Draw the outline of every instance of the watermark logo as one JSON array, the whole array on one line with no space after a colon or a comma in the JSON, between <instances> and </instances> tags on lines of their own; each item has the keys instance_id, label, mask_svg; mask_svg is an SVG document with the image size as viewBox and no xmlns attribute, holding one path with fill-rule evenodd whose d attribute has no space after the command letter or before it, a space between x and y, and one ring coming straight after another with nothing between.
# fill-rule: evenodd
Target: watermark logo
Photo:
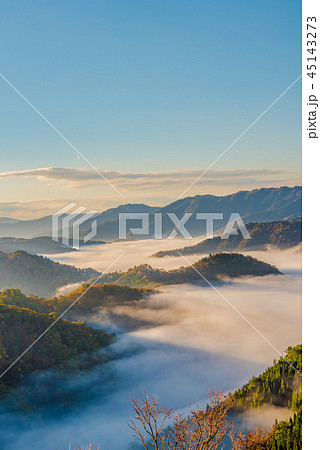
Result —
<instances>
[{"instance_id":1,"label":"watermark logo","mask_svg":"<svg viewBox=\"0 0 320 450\"><path fill-rule=\"evenodd\" d=\"M192 217L194 230L194 218L198 221L205 221L204 225L206 238L212 238L214 235L214 222L224 219L224 213L184 213L180 219L175 213L136 213L125 212L127 213L119 213L119 218L118 222L119 230L118 238L121 240L126 240L129 232L132 236L143 236L148 238L161 239L174 239L178 236L187 240L193 238L188 228L188 223ZM83 238L84 244L97 235L97 220L92 220L99 212L95 210L91 210L87 211L87 207L83 206L78 206L76 202L72 202L67 205L52 215L52 239L67 246L78 249L80 248L80 226L91 219L87 227L90 225L91 229ZM242 234L243 239L252 239L239 213L231 213L229 218L220 237L223 239L227 239L231 236ZM134 221L135 225L134 227L127 223L129 221ZM163 232L165 222L165 232Z\"/></svg>"},{"instance_id":2,"label":"watermark logo","mask_svg":"<svg viewBox=\"0 0 320 450\"><path fill-rule=\"evenodd\" d=\"M61 240L62 244L78 249L80 248L80 226L87 221L91 219L99 212L95 210L90 210L85 212L88 208L84 206L80 206L73 210L79 204L72 202L52 215L52 240L58 242L60 241L59 236L61 231ZM91 223L91 231L84 236L83 240L84 244L97 235L97 221L93 220Z\"/></svg>"},{"instance_id":3,"label":"watermark logo","mask_svg":"<svg viewBox=\"0 0 320 450\"><path fill-rule=\"evenodd\" d=\"M152 221L152 227L154 230L154 239L174 239L179 235L186 239L191 239L193 238L187 228L187 223L193 215L198 220L205 220L206 234L206 238L212 238L214 233L214 220L224 220L224 213L186 213L179 219L175 213L168 213L164 214L160 213L156 213L152 214L148 213L119 213L119 239L127 239L128 230L133 235L141 235L150 236L150 224ZM239 213L232 213L229 218L227 223L221 236L221 239L228 239L230 235L236 235L240 232L244 239L252 239ZM164 215L170 219L172 226L170 233L164 236L163 231L163 219ZM127 221L131 220L140 221L140 227L127 227ZM152 220L149 219L151 215Z\"/></svg>"}]
</instances>

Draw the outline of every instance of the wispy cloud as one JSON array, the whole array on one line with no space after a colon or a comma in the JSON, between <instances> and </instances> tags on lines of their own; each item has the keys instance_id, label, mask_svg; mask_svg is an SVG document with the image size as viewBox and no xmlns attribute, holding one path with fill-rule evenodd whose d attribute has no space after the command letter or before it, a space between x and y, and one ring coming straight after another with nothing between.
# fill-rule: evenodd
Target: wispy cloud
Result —
<instances>
[{"instance_id":1,"label":"wispy cloud","mask_svg":"<svg viewBox=\"0 0 320 450\"><path fill-rule=\"evenodd\" d=\"M101 188L101 180L94 171L84 169L68 168L45 167L28 170L4 172L0 174L0 181L3 192L7 192L6 201L0 202L0 216L8 216L18 218L33 218L51 214L72 201L102 211L119 204L119 199L115 197L113 192ZM162 206L175 200L179 192L202 172L198 170L164 171L122 173L115 171L101 171L104 175L118 186L122 192L126 192L126 202L135 203L147 203L153 205ZM300 177L295 173L284 170L259 169L259 170L248 169L242 170L208 171L198 182L195 189L191 191L188 195L205 194L224 195L243 190L265 187L278 187L284 185L295 185L301 183ZM16 181L21 179L23 187L26 184L28 196L26 197L21 187L12 190L12 185L21 185ZM37 179L37 183L30 182ZM40 182L40 187L36 185Z\"/></svg>"},{"instance_id":2,"label":"wispy cloud","mask_svg":"<svg viewBox=\"0 0 320 450\"><path fill-rule=\"evenodd\" d=\"M187 170L185 171L164 171L123 173L115 171L100 171L104 176L113 181L124 190L131 191L133 190L140 191L148 189L159 190L163 190L164 186L174 188L186 185L201 173L201 170ZM28 170L6 172L0 173L0 178L12 178L16 177L29 178L35 178L48 184L57 183L66 189L83 188L102 184L99 178L94 171L84 169L66 168L46 167ZM242 186L246 185L272 183L286 182L293 183L297 182L296 177L290 172L283 170L260 169L256 170L245 170L208 171L199 182L202 186L213 186L217 185L221 186L236 185Z\"/></svg>"}]
</instances>

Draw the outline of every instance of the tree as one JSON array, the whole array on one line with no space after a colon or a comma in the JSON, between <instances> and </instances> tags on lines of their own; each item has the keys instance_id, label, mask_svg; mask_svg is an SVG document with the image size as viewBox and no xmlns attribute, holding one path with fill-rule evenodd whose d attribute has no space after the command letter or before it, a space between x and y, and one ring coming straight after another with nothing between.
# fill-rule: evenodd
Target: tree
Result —
<instances>
[{"instance_id":1,"label":"tree","mask_svg":"<svg viewBox=\"0 0 320 450\"><path fill-rule=\"evenodd\" d=\"M246 434L241 433L239 434L233 434L231 438L233 446L233 450L270 450L272 445L273 439L272 432L266 432L262 427L258 427L253 431L249 430Z\"/></svg>"},{"instance_id":2,"label":"tree","mask_svg":"<svg viewBox=\"0 0 320 450\"><path fill-rule=\"evenodd\" d=\"M133 436L143 445L146 450L152 448L156 450L164 449L165 447L166 436L165 431L165 423L172 418L174 412L170 409L166 410L164 406L159 404L156 396L150 396L145 393L133 396L130 393L130 396L134 413L134 419L129 419L129 426L134 432Z\"/></svg>"},{"instance_id":3,"label":"tree","mask_svg":"<svg viewBox=\"0 0 320 450\"><path fill-rule=\"evenodd\" d=\"M134 433L134 437L143 445L146 450L150 449L161 450L165 449L180 450L213 450L218 448L226 439L232 427L232 423L227 421L227 415L232 403L232 396L209 391L208 396L209 401L205 409L199 407L191 408L189 415L177 414L171 409L167 410L164 406L160 404L155 396L142 395L131 397L133 409L135 415L134 419L130 419L129 424Z\"/></svg>"}]
</instances>

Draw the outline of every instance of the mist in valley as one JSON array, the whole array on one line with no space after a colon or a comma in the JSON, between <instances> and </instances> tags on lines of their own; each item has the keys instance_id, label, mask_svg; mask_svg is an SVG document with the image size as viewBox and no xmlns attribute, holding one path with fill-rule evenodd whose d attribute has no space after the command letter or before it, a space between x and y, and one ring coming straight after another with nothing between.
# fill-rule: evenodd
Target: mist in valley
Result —
<instances>
[{"instance_id":1,"label":"mist in valley","mask_svg":"<svg viewBox=\"0 0 320 450\"><path fill-rule=\"evenodd\" d=\"M139 241L120 241L98 245L85 247L80 251L71 252L67 254L46 255L50 258L61 263L74 265L80 268L92 267L96 270L103 272L112 264L110 271L120 270L124 271L134 266L146 263L155 267L164 268L168 270L179 267L186 264L182 258L168 257L162 258L152 257L153 254L160 250L169 250L188 245L193 245L204 239L203 237L191 240L179 239L165 239L161 240L147 239ZM200 259L201 255L191 255L190 263ZM125 255L117 261L115 260L125 251Z\"/></svg>"},{"instance_id":2,"label":"mist in valley","mask_svg":"<svg viewBox=\"0 0 320 450\"><path fill-rule=\"evenodd\" d=\"M249 252L252 256L276 265L284 275L274 275L236 279L215 285L220 293L272 344L273 348L215 291L205 284L193 285L165 286L161 291L129 305L119 306L85 317L87 322L108 332L115 331L117 337L114 343L105 349L110 361L87 371L65 374L52 371L34 374L14 393L0 404L4 448L60 449L76 442L83 444L94 442L102 449L119 450L130 449L133 441L127 422L131 412L129 394L144 390L150 394L157 394L161 403L181 411L193 403L204 404L208 388L226 392L242 386L251 376L259 374L279 356L290 345L301 343L301 254L298 248L286 251ZM161 249L171 249L187 245L185 241L162 241L124 242L92 247L78 252L55 256L55 260L80 267L91 267L102 271L126 249L126 253L111 270L126 270L130 267L146 262L154 266L169 269L187 264L182 258L151 258L150 255ZM260 424L269 427L275 418L288 412L273 409L245 417L248 424ZM188 256L190 263L200 259L201 255Z\"/></svg>"},{"instance_id":3,"label":"mist in valley","mask_svg":"<svg viewBox=\"0 0 320 450\"><path fill-rule=\"evenodd\" d=\"M169 256L159 258L151 256L160 250L172 250L178 248L195 245L205 239L205 235L191 240L181 239L164 239L160 240L148 239L137 241L117 241L100 245L94 245L86 247L78 251L53 255L44 255L60 263L73 265L79 268L85 268L90 267L98 271L103 272L111 265L113 266L107 271L114 271L118 270L125 271L136 265L145 264L149 264L153 267L169 270L188 265L185 259L181 257ZM282 272L287 272L291 270L301 271L301 245L285 250L280 250L270 247L266 250L254 251L242 251L243 254L252 256L268 263L276 265ZM189 263L193 263L208 255L207 253L199 254L187 255L187 259ZM116 261L123 252L125 254L117 261Z\"/></svg>"}]
</instances>

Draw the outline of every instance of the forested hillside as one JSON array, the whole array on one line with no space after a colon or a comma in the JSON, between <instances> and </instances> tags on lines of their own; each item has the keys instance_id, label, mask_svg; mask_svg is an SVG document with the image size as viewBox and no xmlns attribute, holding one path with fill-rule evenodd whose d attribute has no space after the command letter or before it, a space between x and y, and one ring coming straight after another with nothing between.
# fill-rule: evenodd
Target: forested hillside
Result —
<instances>
[{"instance_id":1,"label":"forested hillside","mask_svg":"<svg viewBox=\"0 0 320 450\"><path fill-rule=\"evenodd\" d=\"M64 318L59 320L19 361L9 372L0 379L0 397L4 395L30 373L36 370L42 370L64 365L65 368L75 369L100 362L94 353L97 349L110 343L114 336L100 330L94 329L80 322L71 322L64 319L67 317L72 320L79 313L90 313L121 304L139 300L152 291L104 284L91 286L89 291L86 284L67 295L46 299L31 295L27 296L18 289L6 289L0 293L0 374L4 371L25 349L53 323L56 318L78 299Z\"/></svg>"},{"instance_id":2,"label":"forested hillside","mask_svg":"<svg viewBox=\"0 0 320 450\"><path fill-rule=\"evenodd\" d=\"M272 433L273 440L271 450L298 450L302 449L302 408L300 408L294 415L291 419L291 417L286 421L276 422L273 428Z\"/></svg>"},{"instance_id":3,"label":"forested hillside","mask_svg":"<svg viewBox=\"0 0 320 450\"><path fill-rule=\"evenodd\" d=\"M297 371L302 373L302 345L288 348L285 358L282 357L258 377L254 377L244 386L235 392L234 397L235 401L234 410L246 410L266 404L271 404L276 406L287 407L296 411L301 407L302 397L302 378Z\"/></svg>"},{"instance_id":4,"label":"forested hillside","mask_svg":"<svg viewBox=\"0 0 320 450\"><path fill-rule=\"evenodd\" d=\"M84 285L64 296L49 298L41 298L31 295L27 296L18 289L7 289L0 292L0 304L16 306L22 308L26 308L39 313L63 313L75 300L79 299L72 307L67 317L72 317L74 312L92 312L97 311L101 308L105 308L133 301L139 300L149 293L154 291L144 289L132 288L124 286L118 286L106 284L99 284L91 286L87 291L88 285Z\"/></svg>"},{"instance_id":5,"label":"forested hillside","mask_svg":"<svg viewBox=\"0 0 320 450\"><path fill-rule=\"evenodd\" d=\"M210 255L193 264L194 269L190 266L168 271L161 269L156 269L146 264L134 267L125 272L118 271L106 274L99 281L114 284L141 287L155 287L160 285L190 283L204 280L194 268L198 270L201 274L209 280L221 279L223 277L237 277L246 275L261 276L271 274L281 274L276 267L258 260L249 256L235 253L220 253L215 255Z\"/></svg>"},{"instance_id":6,"label":"forested hillside","mask_svg":"<svg viewBox=\"0 0 320 450\"><path fill-rule=\"evenodd\" d=\"M60 366L64 364L70 368L78 368L84 365L92 365L95 361L94 352L101 347L108 345L113 340L113 335L89 327L82 323L70 322L61 318L44 335L0 380L0 397L4 396L10 389L14 387L29 374L36 370L42 370ZM10 305L0 304L0 370L1 374L53 323L57 316L53 314L38 313L29 309Z\"/></svg>"},{"instance_id":7,"label":"forested hillside","mask_svg":"<svg viewBox=\"0 0 320 450\"><path fill-rule=\"evenodd\" d=\"M302 450L302 409L300 408L294 415L287 420L278 422L277 419L270 431L266 431L260 427L254 430L250 430L246 433L240 433L234 441L232 448L234 450Z\"/></svg>"},{"instance_id":8,"label":"forested hillside","mask_svg":"<svg viewBox=\"0 0 320 450\"><path fill-rule=\"evenodd\" d=\"M92 269L79 269L75 267L58 263L44 257L30 254L20 250L13 253L0 252L0 290L7 288L18 288L26 294L31 294L48 297L54 295L57 289L64 285L81 281L86 281L93 277L99 276L99 272Z\"/></svg>"},{"instance_id":9,"label":"forested hillside","mask_svg":"<svg viewBox=\"0 0 320 450\"><path fill-rule=\"evenodd\" d=\"M285 358L282 357L258 377L254 377L244 386L236 391L234 395L234 402L233 411L241 413L250 409L258 408L264 405L271 405L288 408L294 411L293 417L283 421L276 420L271 430L266 432L260 428L239 436L234 447L235 450L255 449L264 450L302 450L302 376L302 345L297 345L296 347L288 347Z\"/></svg>"},{"instance_id":10,"label":"forested hillside","mask_svg":"<svg viewBox=\"0 0 320 450\"><path fill-rule=\"evenodd\" d=\"M219 236L204 240L193 246L188 246L178 249L164 251L160 251L152 255L153 257L175 256L179 256L179 253L184 255L193 254L213 253L225 251L263 250L269 245L281 249L293 247L301 243L302 237L302 219L299 220L281 221L261 223L248 223L246 227L250 235L251 239L244 239L240 231L238 235L230 235L228 239L223 239Z\"/></svg>"},{"instance_id":11,"label":"forested hillside","mask_svg":"<svg viewBox=\"0 0 320 450\"><path fill-rule=\"evenodd\" d=\"M226 448L236 450L302 450L302 421L301 398L301 377L295 370L301 371L302 345L294 347L289 347L286 353L286 358L282 358L258 377L252 378L248 384L234 394L225 394L209 391L207 404L203 407L190 407L189 413L182 413L175 415L171 410L160 404L155 395L140 394L131 397L134 417L129 421L129 425L138 441L143 447L156 450L160 448L193 449L209 450ZM274 423L271 429L265 430L261 427L246 431L234 422L235 416L235 403L242 423L245 406L255 409L258 417L260 406L265 403L271 403L273 399L278 401L272 403L285 407L289 406L296 411L288 420ZM254 396L261 391L267 395L259 401L252 401ZM296 401L290 401L293 392L299 392L300 399ZM140 428L148 431L147 436L140 432Z\"/></svg>"}]
</instances>

